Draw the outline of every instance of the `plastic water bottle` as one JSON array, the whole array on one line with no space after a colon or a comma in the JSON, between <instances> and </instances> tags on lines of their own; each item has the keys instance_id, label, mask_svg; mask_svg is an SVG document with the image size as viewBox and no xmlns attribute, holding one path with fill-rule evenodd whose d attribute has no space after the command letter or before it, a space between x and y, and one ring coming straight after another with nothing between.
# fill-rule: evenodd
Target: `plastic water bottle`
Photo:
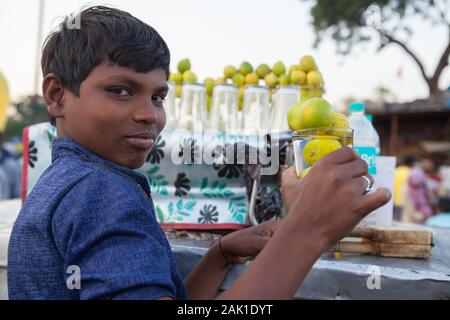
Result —
<instances>
[{"instance_id":1,"label":"plastic water bottle","mask_svg":"<svg viewBox=\"0 0 450 320\"><path fill-rule=\"evenodd\" d=\"M373 130L373 134L375 135L376 139L376 156L380 156L381 155L380 142L380 138L378 133L373 125L373 116L370 114L365 114L366 118L371 122Z\"/></svg>"},{"instance_id":2,"label":"plastic water bottle","mask_svg":"<svg viewBox=\"0 0 450 320\"><path fill-rule=\"evenodd\" d=\"M369 174L374 175L376 174L377 170L376 171L377 138L374 133L376 132L371 123L364 115L365 109L365 104L359 102L357 103L352 103L349 107L350 115L348 119L350 126L354 131L354 135L353 148L368 165L368 170Z\"/></svg>"}]
</instances>

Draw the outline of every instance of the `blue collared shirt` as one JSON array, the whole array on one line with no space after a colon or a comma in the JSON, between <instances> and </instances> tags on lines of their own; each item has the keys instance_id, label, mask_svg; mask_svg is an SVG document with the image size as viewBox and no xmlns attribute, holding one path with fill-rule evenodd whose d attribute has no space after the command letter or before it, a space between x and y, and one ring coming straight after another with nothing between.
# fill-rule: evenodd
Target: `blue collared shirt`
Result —
<instances>
[{"instance_id":1,"label":"blue collared shirt","mask_svg":"<svg viewBox=\"0 0 450 320\"><path fill-rule=\"evenodd\" d=\"M169 244L155 216L148 183L144 176L132 170L99 157L83 146L70 139L56 139L53 143L51 165L42 175L24 203L11 234L8 256L8 283L10 299L154 299L160 297L170 297L174 299L186 299L186 294L182 279Z\"/></svg>"}]
</instances>

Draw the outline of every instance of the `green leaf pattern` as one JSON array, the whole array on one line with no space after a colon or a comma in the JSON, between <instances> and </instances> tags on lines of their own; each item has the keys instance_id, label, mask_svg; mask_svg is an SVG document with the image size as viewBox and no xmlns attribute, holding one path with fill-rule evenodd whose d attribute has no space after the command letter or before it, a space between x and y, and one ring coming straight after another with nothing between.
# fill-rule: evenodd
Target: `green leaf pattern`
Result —
<instances>
[{"instance_id":1,"label":"green leaf pattern","mask_svg":"<svg viewBox=\"0 0 450 320\"><path fill-rule=\"evenodd\" d=\"M212 186L208 187L208 178L204 177L202 181L200 189L203 196L204 196L209 199L214 198L223 198L221 199L228 198L234 196L234 193L226 187L226 183L220 183L219 181L215 181L210 185Z\"/></svg>"},{"instance_id":2,"label":"green leaf pattern","mask_svg":"<svg viewBox=\"0 0 450 320\"><path fill-rule=\"evenodd\" d=\"M146 175L152 192L153 192L164 196L169 194L168 193L167 187L169 183L165 180L163 175L159 174L157 174L161 167L157 166L152 166L154 167L150 167L146 172Z\"/></svg>"},{"instance_id":3,"label":"green leaf pattern","mask_svg":"<svg viewBox=\"0 0 450 320\"><path fill-rule=\"evenodd\" d=\"M246 212L247 214L247 209L246 198L243 196L239 197L235 197L231 198L228 204L228 209L232 215L233 220L238 222L240 223L244 223Z\"/></svg>"},{"instance_id":4,"label":"green leaf pattern","mask_svg":"<svg viewBox=\"0 0 450 320\"><path fill-rule=\"evenodd\" d=\"M184 201L180 198L175 204L171 201L168 205L167 208L168 214L167 219L163 214L163 222L168 223L179 222L191 216L193 213L195 209L197 202L194 200Z\"/></svg>"}]
</instances>

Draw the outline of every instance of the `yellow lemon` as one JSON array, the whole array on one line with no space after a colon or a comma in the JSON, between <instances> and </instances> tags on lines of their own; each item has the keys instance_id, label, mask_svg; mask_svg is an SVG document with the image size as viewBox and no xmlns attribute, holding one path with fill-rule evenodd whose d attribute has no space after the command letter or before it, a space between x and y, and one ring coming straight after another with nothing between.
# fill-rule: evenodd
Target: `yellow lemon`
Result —
<instances>
[{"instance_id":1,"label":"yellow lemon","mask_svg":"<svg viewBox=\"0 0 450 320\"><path fill-rule=\"evenodd\" d=\"M206 92L208 96L212 96L215 83L214 79L209 77L204 80L204 81Z\"/></svg>"},{"instance_id":2,"label":"yellow lemon","mask_svg":"<svg viewBox=\"0 0 450 320\"><path fill-rule=\"evenodd\" d=\"M283 74L279 77L278 81L280 86L289 85L291 81L290 82L290 78L289 75L285 74Z\"/></svg>"},{"instance_id":3,"label":"yellow lemon","mask_svg":"<svg viewBox=\"0 0 450 320\"><path fill-rule=\"evenodd\" d=\"M310 166L309 168L307 168L303 170L302 171L299 176L300 179L304 179L307 175L309 172L311 168Z\"/></svg>"},{"instance_id":4,"label":"yellow lemon","mask_svg":"<svg viewBox=\"0 0 450 320\"><path fill-rule=\"evenodd\" d=\"M328 139L322 136L321 138L310 140L305 146L303 150L303 156L306 163L311 166L324 156L332 152L341 148L342 146L338 140L334 139Z\"/></svg>"},{"instance_id":5,"label":"yellow lemon","mask_svg":"<svg viewBox=\"0 0 450 320\"><path fill-rule=\"evenodd\" d=\"M307 73L307 84L311 86L321 86L323 83L323 79L321 73L318 71L311 71Z\"/></svg>"},{"instance_id":6,"label":"yellow lemon","mask_svg":"<svg viewBox=\"0 0 450 320\"><path fill-rule=\"evenodd\" d=\"M300 70L294 70L290 75L290 79L292 84L300 85L304 85L306 82L306 73Z\"/></svg>"},{"instance_id":7,"label":"yellow lemon","mask_svg":"<svg viewBox=\"0 0 450 320\"><path fill-rule=\"evenodd\" d=\"M270 67L266 64L262 64L258 66L255 72L257 72L256 73L260 79L264 79L265 77L266 76L271 72Z\"/></svg>"},{"instance_id":8,"label":"yellow lemon","mask_svg":"<svg viewBox=\"0 0 450 320\"><path fill-rule=\"evenodd\" d=\"M232 79L235 74L237 73L237 69L233 66L229 65L230 66L225 67L224 71L224 75L226 79Z\"/></svg>"},{"instance_id":9,"label":"yellow lemon","mask_svg":"<svg viewBox=\"0 0 450 320\"><path fill-rule=\"evenodd\" d=\"M212 102L212 97L208 95L207 97L206 95L206 104L207 110L209 113L211 108Z\"/></svg>"},{"instance_id":10,"label":"yellow lemon","mask_svg":"<svg viewBox=\"0 0 450 320\"><path fill-rule=\"evenodd\" d=\"M175 94L177 98L181 98L182 92L182 85L176 85L175 90Z\"/></svg>"},{"instance_id":11,"label":"yellow lemon","mask_svg":"<svg viewBox=\"0 0 450 320\"><path fill-rule=\"evenodd\" d=\"M301 115L301 124L303 129L322 128L329 128L332 124L334 111L330 103L324 99L320 98L312 98L303 102L302 110Z\"/></svg>"},{"instance_id":12,"label":"yellow lemon","mask_svg":"<svg viewBox=\"0 0 450 320\"><path fill-rule=\"evenodd\" d=\"M245 84L252 85L257 85L259 81L259 78L256 73L250 73L245 76Z\"/></svg>"},{"instance_id":13,"label":"yellow lemon","mask_svg":"<svg viewBox=\"0 0 450 320\"><path fill-rule=\"evenodd\" d=\"M245 84L245 76L242 74L240 73L238 73L234 75L232 79L233 83L237 85L237 86L241 86Z\"/></svg>"},{"instance_id":14,"label":"yellow lemon","mask_svg":"<svg viewBox=\"0 0 450 320\"><path fill-rule=\"evenodd\" d=\"M301 119L302 109L302 103L298 102L297 102L290 107L287 113L287 121L290 129L294 131L297 131L302 129Z\"/></svg>"},{"instance_id":15,"label":"yellow lemon","mask_svg":"<svg viewBox=\"0 0 450 320\"><path fill-rule=\"evenodd\" d=\"M333 120L332 127L337 128L348 128L350 127L349 124L347 117L343 114L335 112L333 118Z\"/></svg>"},{"instance_id":16,"label":"yellow lemon","mask_svg":"<svg viewBox=\"0 0 450 320\"><path fill-rule=\"evenodd\" d=\"M183 73L183 81L187 83L192 83L197 82L197 76L192 71L188 70Z\"/></svg>"},{"instance_id":17,"label":"yellow lemon","mask_svg":"<svg viewBox=\"0 0 450 320\"><path fill-rule=\"evenodd\" d=\"M177 72L178 73L171 73L169 77L169 80L173 81L176 84L182 84L183 80L183 75L181 73Z\"/></svg>"},{"instance_id":18,"label":"yellow lemon","mask_svg":"<svg viewBox=\"0 0 450 320\"><path fill-rule=\"evenodd\" d=\"M317 70L317 66L313 57L309 55L305 55L305 56L301 58L299 65L301 70L307 73L314 70Z\"/></svg>"},{"instance_id":19,"label":"yellow lemon","mask_svg":"<svg viewBox=\"0 0 450 320\"><path fill-rule=\"evenodd\" d=\"M215 82L217 84L224 84L226 83L226 79L224 77L220 77L216 79Z\"/></svg>"},{"instance_id":20,"label":"yellow lemon","mask_svg":"<svg viewBox=\"0 0 450 320\"><path fill-rule=\"evenodd\" d=\"M300 66L295 64L292 64L289 68L289 74L291 74L295 71L301 71Z\"/></svg>"},{"instance_id":21,"label":"yellow lemon","mask_svg":"<svg viewBox=\"0 0 450 320\"><path fill-rule=\"evenodd\" d=\"M269 88L275 88L277 86L278 82L278 78L273 73L269 73L264 79L266 84Z\"/></svg>"}]
</instances>

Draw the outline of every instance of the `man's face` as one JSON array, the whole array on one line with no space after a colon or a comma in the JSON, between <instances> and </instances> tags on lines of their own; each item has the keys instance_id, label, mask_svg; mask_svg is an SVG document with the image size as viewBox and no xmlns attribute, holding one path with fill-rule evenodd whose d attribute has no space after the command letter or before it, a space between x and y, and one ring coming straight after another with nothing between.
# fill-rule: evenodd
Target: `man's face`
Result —
<instances>
[{"instance_id":1,"label":"man's face","mask_svg":"<svg viewBox=\"0 0 450 320\"><path fill-rule=\"evenodd\" d=\"M81 83L79 97L65 89L64 102L64 118L58 120L58 136L71 138L83 145L99 156L105 159L133 169L141 167L160 133L164 128L166 119L163 102L168 90L165 71L159 68L146 73L139 73L127 68L104 63L94 68L86 79Z\"/></svg>"},{"instance_id":2,"label":"man's face","mask_svg":"<svg viewBox=\"0 0 450 320\"><path fill-rule=\"evenodd\" d=\"M421 161L421 165L422 169L425 173L430 174L434 172L434 165L432 161L433 160L428 159L424 159Z\"/></svg>"}]
</instances>

